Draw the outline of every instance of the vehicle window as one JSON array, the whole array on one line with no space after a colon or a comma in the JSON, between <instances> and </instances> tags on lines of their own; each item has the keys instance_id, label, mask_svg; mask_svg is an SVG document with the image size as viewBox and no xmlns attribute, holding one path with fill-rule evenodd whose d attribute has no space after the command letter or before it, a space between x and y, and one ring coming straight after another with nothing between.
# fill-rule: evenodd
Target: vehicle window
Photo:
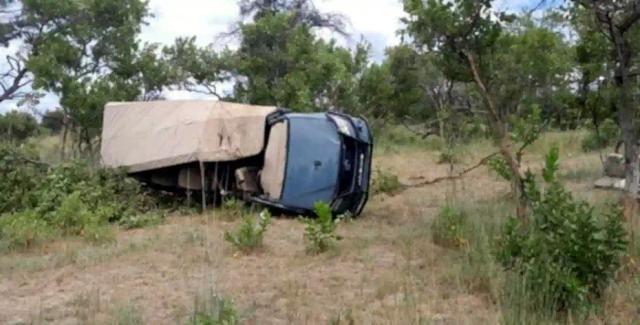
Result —
<instances>
[{"instance_id":1,"label":"vehicle window","mask_svg":"<svg viewBox=\"0 0 640 325\"><path fill-rule=\"evenodd\" d=\"M354 180L356 176L357 170L357 145L355 140L349 137L343 136L342 147L342 159L340 167L341 172L340 176L339 187L339 195L347 193L351 191L354 184Z\"/></svg>"}]
</instances>

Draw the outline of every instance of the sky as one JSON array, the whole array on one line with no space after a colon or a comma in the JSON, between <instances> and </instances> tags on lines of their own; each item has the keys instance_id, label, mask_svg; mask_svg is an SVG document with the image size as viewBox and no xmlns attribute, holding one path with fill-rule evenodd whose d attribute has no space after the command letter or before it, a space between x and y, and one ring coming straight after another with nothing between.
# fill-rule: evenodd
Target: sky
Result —
<instances>
[{"instance_id":1,"label":"sky","mask_svg":"<svg viewBox=\"0 0 640 325\"><path fill-rule=\"evenodd\" d=\"M153 17L149 18L140 35L141 41L153 43L171 44L175 38L183 36L196 36L198 44L203 45L214 43L217 47L232 46L234 44L223 44L215 37L223 32L228 31L232 23L238 19L238 10L236 0L149 0L149 6ZM364 38L372 44L371 58L376 61L382 61L386 47L397 45L400 41L397 31L401 28L400 20L404 15L401 0L316 0L316 5L322 12L333 12L342 14L348 18L350 37L339 41L345 46L352 47ZM537 0L499 0L495 2L499 8L517 11L534 5ZM56 107L58 99L49 93L42 101L39 109L51 109ZM200 96L181 91L174 91L164 95L169 99L186 99ZM6 101L0 104L0 113L16 108L16 102ZM0 48L0 56L3 57L16 48Z\"/></svg>"}]
</instances>

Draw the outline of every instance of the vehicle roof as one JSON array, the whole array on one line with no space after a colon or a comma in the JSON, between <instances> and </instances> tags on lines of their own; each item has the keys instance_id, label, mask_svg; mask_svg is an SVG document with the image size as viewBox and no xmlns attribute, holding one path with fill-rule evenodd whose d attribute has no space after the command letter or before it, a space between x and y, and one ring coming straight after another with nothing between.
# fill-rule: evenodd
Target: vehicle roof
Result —
<instances>
[{"instance_id":1,"label":"vehicle roof","mask_svg":"<svg viewBox=\"0 0 640 325\"><path fill-rule=\"evenodd\" d=\"M126 167L131 172L138 172L200 161L207 162L236 160L257 155L263 150L267 117L278 109L273 106L257 106L231 103L219 101L195 100L180 101L129 102L109 103L105 106L101 150L102 164L108 167Z\"/></svg>"}]
</instances>

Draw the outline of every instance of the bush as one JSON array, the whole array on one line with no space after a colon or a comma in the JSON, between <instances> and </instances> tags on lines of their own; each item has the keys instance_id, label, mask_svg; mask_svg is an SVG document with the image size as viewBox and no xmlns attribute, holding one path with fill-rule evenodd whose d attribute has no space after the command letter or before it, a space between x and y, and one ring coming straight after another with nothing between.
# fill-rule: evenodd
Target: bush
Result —
<instances>
[{"instance_id":1,"label":"bush","mask_svg":"<svg viewBox=\"0 0 640 325\"><path fill-rule=\"evenodd\" d=\"M56 210L69 195L76 193L81 201L86 204L87 210L99 212L110 222L117 222L125 218L130 217L143 211L148 202L145 202L140 185L137 181L127 177L125 171L104 169L94 170L86 162L74 161L53 168L48 174L35 194L39 199L37 210L46 218Z\"/></svg>"},{"instance_id":2,"label":"bush","mask_svg":"<svg viewBox=\"0 0 640 325\"><path fill-rule=\"evenodd\" d=\"M335 247L335 243L342 238L335 233L338 223L340 222L340 218L334 219L329 205L323 202L315 203L314 211L317 217L316 219L304 219L304 223L306 224L305 233L305 237L307 241L307 252L311 254L316 254L324 252L331 248Z\"/></svg>"},{"instance_id":3,"label":"bush","mask_svg":"<svg viewBox=\"0 0 640 325\"><path fill-rule=\"evenodd\" d=\"M41 229L47 228L58 234L77 236L93 241L111 240L113 236L109 223L119 223L128 228L156 222L150 215L144 215L143 211L155 204L144 195L138 182L126 176L124 171L117 170L95 169L85 162L75 161L52 167L39 163L36 155L25 147L19 148L8 146L0 146L0 174L3 180L0 184L0 219L7 219L6 224L7 229L1 229L11 246L30 246L39 241ZM33 232L23 229L29 225L34 227ZM27 222L26 217L33 219Z\"/></svg>"},{"instance_id":4,"label":"bush","mask_svg":"<svg viewBox=\"0 0 640 325\"><path fill-rule=\"evenodd\" d=\"M47 171L47 167L43 164L37 162L38 156L33 148L23 146L19 148L8 144L0 144L0 185L0 214L7 213L11 213L25 208L34 206L38 201L34 193Z\"/></svg>"},{"instance_id":5,"label":"bush","mask_svg":"<svg viewBox=\"0 0 640 325\"><path fill-rule=\"evenodd\" d=\"M373 194L378 194L383 193L388 194L392 194L402 189L403 186L398 177L390 172L377 169L375 173L372 183L372 188Z\"/></svg>"},{"instance_id":6,"label":"bush","mask_svg":"<svg viewBox=\"0 0 640 325\"><path fill-rule=\"evenodd\" d=\"M582 140L582 148L584 152L588 152L596 150L603 149L612 145L620 138L620 133L619 128L615 122L610 119L606 119L599 128L599 133L594 130L590 130L586 137Z\"/></svg>"},{"instance_id":7,"label":"bush","mask_svg":"<svg viewBox=\"0 0 640 325\"><path fill-rule=\"evenodd\" d=\"M245 253L247 253L262 247L263 245L263 237L271 220L271 216L268 210L264 210L260 213L257 224L254 217L249 215L245 216L239 228L234 232L225 232L225 240L233 245L237 249Z\"/></svg>"},{"instance_id":8,"label":"bush","mask_svg":"<svg viewBox=\"0 0 640 325\"><path fill-rule=\"evenodd\" d=\"M99 242L109 240L114 238L108 225L108 218L110 214L104 207L94 213L89 210L87 205L82 201L80 192L74 192L63 200L60 206L53 215L52 224L62 231L67 235L80 236L91 241Z\"/></svg>"},{"instance_id":9,"label":"bush","mask_svg":"<svg viewBox=\"0 0 640 325\"><path fill-rule=\"evenodd\" d=\"M39 218L36 212L31 210L24 211L2 216L0 218L0 247L5 248L28 248L44 241L53 235L54 231L52 227L45 221Z\"/></svg>"},{"instance_id":10,"label":"bush","mask_svg":"<svg viewBox=\"0 0 640 325\"><path fill-rule=\"evenodd\" d=\"M559 183L555 175L558 169L558 151L554 148L547 156L543 177L547 185L544 191L539 189L532 175L528 175L526 195L531 200L531 212L529 220L510 219L505 226L501 237L498 243L497 258L508 270L512 270L523 277L529 291L535 293L539 300L551 305L551 309L560 310L582 308L599 298L620 267L620 259L626 253L627 242L620 209L611 208L601 215L585 202L578 202Z\"/></svg>"},{"instance_id":11,"label":"bush","mask_svg":"<svg viewBox=\"0 0 640 325\"><path fill-rule=\"evenodd\" d=\"M433 242L441 246L451 248L460 248L467 245L468 241L466 237L467 225L468 227L467 214L463 211L447 206L441 209L441 210L432 224L431 229Z\"/></svg>"}]
</instances>

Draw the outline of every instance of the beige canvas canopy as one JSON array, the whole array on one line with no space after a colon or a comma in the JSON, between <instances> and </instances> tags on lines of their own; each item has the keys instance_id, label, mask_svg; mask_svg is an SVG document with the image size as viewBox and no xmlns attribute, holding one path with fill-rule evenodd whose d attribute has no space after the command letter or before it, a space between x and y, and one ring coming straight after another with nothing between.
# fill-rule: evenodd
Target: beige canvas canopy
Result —
<instances>
[{"instance_id":1,"label":"beige canvas canopy","mask_svg":"<svg viewBox=\"0 0 640 325\"><path fill-rule=\"evenodd\" d=\"M190 101L169 101L108 103L105 108L101 150L102 162L106 167L127 167L131 173L173 166L196 161L209 162L231 161L256 155L263 150L267 116L276 110L276 107L243 105L218 101L188 100Z\"/></svg>"}]
</instances>

